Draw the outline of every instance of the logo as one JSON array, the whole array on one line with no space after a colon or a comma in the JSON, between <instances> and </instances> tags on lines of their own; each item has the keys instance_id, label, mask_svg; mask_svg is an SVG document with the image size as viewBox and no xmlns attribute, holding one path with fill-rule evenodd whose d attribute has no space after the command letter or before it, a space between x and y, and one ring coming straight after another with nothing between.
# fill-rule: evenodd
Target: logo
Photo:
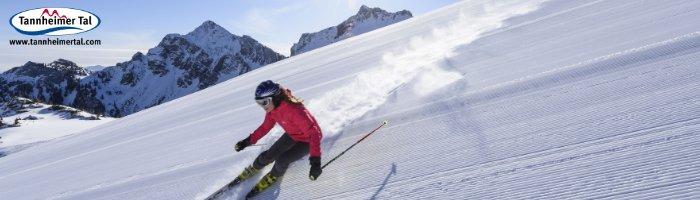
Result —
<instances>
[{"instance_id":1,"label":"logo","mask_svg":"<svg viewBox=\"0 0 700 200\"><path fill-rule=\"evenodd\" d=\"M10 18L10 24L19 32L26 35L43 35L54 36L75 34L89 31L97 27L101 21L99 17L92 13L78 9L68 8L38 8L21 12L14 15Z\"/></svg>"}]
</instances>

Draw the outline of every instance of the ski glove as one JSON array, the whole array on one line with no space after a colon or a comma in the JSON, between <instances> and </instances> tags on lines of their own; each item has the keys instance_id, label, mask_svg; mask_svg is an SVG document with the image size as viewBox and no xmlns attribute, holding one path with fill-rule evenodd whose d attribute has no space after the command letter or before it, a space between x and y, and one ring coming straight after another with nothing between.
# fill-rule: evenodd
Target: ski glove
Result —
<instances>
[{"instance_id":1,"label":"ski glove","mask_svg":"<svg viewBox=\"0 0 700 200\"><path fill-rule=\"evenodd\" d=\"M242 150L247 147L250 146L250 136L240 141L235 145L235 149L237 152Z\"/></svg>"},{"instance_id":2,"label":"ski glove","mask_svg":"<svg viewBox=\"0 0 700 200\"><path fill-rule=\"evenodd\" d=\"M319 157L311 157L309 158L311 167L309 175L310 180L315 180L319 177L322 172L321 165L321 158Z\"/></svg>"}]
</instances>

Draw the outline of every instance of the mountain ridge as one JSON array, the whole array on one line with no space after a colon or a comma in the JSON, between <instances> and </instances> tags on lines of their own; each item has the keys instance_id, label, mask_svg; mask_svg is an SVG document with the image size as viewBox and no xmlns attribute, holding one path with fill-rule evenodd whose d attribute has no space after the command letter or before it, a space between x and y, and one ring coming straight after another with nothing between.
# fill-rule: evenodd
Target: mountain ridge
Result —
<instances>
[{"instance_id":1,"label":"mountain ridge","mask_svg":"<svg viewBox=\"0 0 700 200\"><path fill-rule=\"evenodd\" d=\"M286 58L248 36L236 36L212 21L207 20L192 31L184 35L174 33L165 35L159 44L145 53L139 52L135 53L130 60L118 63L95 72L90 72L65 59L59 59L47 65L39 63L29 62L25 65L13 68L1 74L0 79L4 79L4 90L13 95L35 99L50 103L68 105L88 111L118 117L133 113L208 87L263 66ZM53 74L51 79L38 78ZM70 87L61 88L62 84Z\"/></svg>"},{"instance_id":2,"label":"mountain ridge","mask_svg":"<svg viewBox=\"0 0 700 200\"><path fill-rule=\"evenodd\" d=\"M348 18L336 26L329 27L320 31L312 33L303 33L297 43L294 43L291 49L291 56L297 55L309 51L361 34L380 28L405 20L412 17L411 11L403 10L391 13L377 7L371 8L365 5L362 5L356 14Z\"/></svg>"}]
</instances>

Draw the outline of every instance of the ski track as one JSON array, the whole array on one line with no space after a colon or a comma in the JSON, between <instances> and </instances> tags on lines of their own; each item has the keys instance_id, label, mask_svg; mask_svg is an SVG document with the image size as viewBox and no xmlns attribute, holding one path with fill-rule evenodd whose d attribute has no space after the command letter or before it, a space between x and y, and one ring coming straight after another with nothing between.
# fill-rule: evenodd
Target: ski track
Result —
<instances>
[{"instance_id":1,"label":"ski track","mask_svg":"<svg viewBox=\"0 0 700 200\"><path fill-rule=\"evenodd\" d=\"M246 94L262 79L280 80L302 97L309 97L308 105L324 129L323 157L326 162L386 119L390 123L325 169L319 180L309 182L307 159L294 163L280 182L260 195L260 199L700 199L700 96L700 67L700 27L691 20L700 17L700 3L691 0L668 2L555 0L526 2L463 2L267 66L206 89L72 136L59 139L0 159L0 188L0 196L20 199L202 199L232 179L282 132L277 128L260 141L263 145L232 154L232 145L259 124L262 114ZM241 199L262 173L229 192L227 199ZM430 78L444 80L443 84L433 85ZM29 192L28 188L43 187L41 191Z\"/></svg>"},{"instance_id":2,"label":"ski track","mask_svg":"<svg viewBox=\"0 0 700 200\"><path fill-rule=\"evenodd\" d=\"M697 131L698 105L693 99L699 99L696 91L698 84L693 78L697 78L698 70L693 64L699 57L697 53L700 41L698 37L698 31L664 41L650 44L614 53L591 60L539 74L532 77L524 77L520 79L465 94L456 99L450 99L437 102L428 102L420 106L412 106L399 111L378 116L374 116L355 122L352 128L363 129L369 128L377 121L381 119L388 119L402 122L398 124L392 124L390 129L394 129L403 126L410 126L401 130L383 130L390 133L379 133L387 137L386 141L392 141L393 134L400 134L413 131L420 132L431 132L421 129L415 124L421 122L450 121L452 117L465 116L462 112L477 112L472 110L482 106L491 106L499 109L484 109L492 112L498 110L528 110L523 106L514 107L519 104L512 102L505 103L503 99L514 98L520 100L533 101L533 97L525 98L521 97L533 93L541 93L549 97L565 95L572 93L583 93L582 89L599 89L589 93L594 96L598 91L626 85L625 82L639 81L642 85L634 85L636 90L624 90L628 88L611 91L618 94L605 99L606 93L597 95L603 100L613 101L591 110L585 114L593 115L606 107L611 108L622 105L642 105L649 104L649 100L644 101L624 100L615 100L616 97L645 97L639 95L640 90L657 91L649 95L657 95L665 93L671 93L665 95L679 96L677 100L666 105L665 109L676 111L686 110L675 114L694 118L680 120L669 124L694 121L692 125L683 125L690 127L692 131ZM627 170L636 171L667 168L679 170L680 176L669 173L668 178L674 181L663 182L656 185L650 184L645 187L629 182L620 181L619 185L627 184L628 188L615 188L620 191L613 190L614 185L603 185L597 188L590 185L575 185L576 183L593 181L602 178L598 176L587 178L586 174L574 176L565 173L576 169L580 166L574 165L561 171L562 175L547 179L540 179L533 177L535 183L550 183L549 187L574 186L578 187L568 187L569 191L560 191L545 193L529 190L528 187L539 188L549 188L547 187L536 187L531 183L522 182L528 178L513 179L522 181L514 184L518 186L513 189L505 190L496 183L484 190L506 194L516 193L511 196L497 196L493 194L473 192L468 189L480 184L467 185L463 184L455 184L453 192L449 192L442 179L450 180L450 177L464 177L459 174L451 174L434 173L432 177L416 177L399 180L388 179L388 184L371 186L351 185L358 188L343 187L345 191L326 192L334 195L317 196L313 198L342 199L360 199L371 198L370 194L378 188L384 188L380 197L401 199L406 198L416 199L425 198L466 199L472 198L521 199L541 198L550 199L562 197L569 199L602 198L635 193L651 195L651 191L658 190L661 194L663 188L672 188L677 184L690 185L687 187L697 186L697 179L688 177L698 177L697 162L691 162L699 156L691 153L697 150L694 145L683 144L681 139L678 146L667 146L658 151L670 154L678 154L675 149L691 149L686 151L690 153L685 157L666 159L667 165L659 164L661 156L656 155L645 158L629 157L622 155L613 155L619 149L625 149L629 146L615 147L599 152L599 155L609 157L622 157L628 159L630 163L638 161L658 161L643 165L624 165L616 170L607 171L613 173ZM386 180L387 172L379 174L375 172L377 168L385 169L390 164L387 160L395 160L402 161L411 169L419 169L410 164L423 162L418 158L445 155L438 152L427 155L416 155L388 158L395 155L390 155L379 158L363 158L367 160L387 161L383 165L375 163L364 163L363 165L339 164L347 167L342 169L353 176L362 177L349 180L345 177L340 178L330 177L331 181L355 183L370 180L376 184ZM589 103L605 103L595 98L582 98L577 102L574 97L571 103L578 103L568 109L565 104L560 105L556 104L552 105L546 102L532 103L526 105L541 107L541 109L564 110L574 108L582 108L581 101L594 101ZM295 198L300 198L304 196L303 189L293 183L283 184L280 196ZM380 152L384 149L391 149L400 146L411 146L417 143L404 143L396 145L385 146L381 148L373 148L347 157L355 157L362 155L374 155L369 152ZM653 104L645 108L637 109L637 113L651 119L655 118L652 114L644 113L662 113L660 109L656 110ZM577 149L567 153L574 155L564 159L583 159L582 164L599 163L606 163L601 161L589 159L585 156L577 155ZM362 132L352 131L356 133L353 137L346 137L335 142L335 146L346 146L361 136ZM668 138L685 138L697 144L696 134L679 134L669 131L673 135ZM619 114L613 115L601 115L611 120L629 120L633 114ZM647 174L628 174L620 173L620 178L643 180ZM585 86L573 87L565 87L571 83L581 82L588 80L596 81ZM611 122L599 122L578 125L578 128L601 126ZM558 128L565 128L586 122L586 120L568 120L572 121ZM645 84L642 79L656 77L647 81L651 83L662 83L659 87L655 88ZM637 133L630 141L636 141L640 131L657 128L653 126L646 129L633 130L629 133ZM503 146L517 144L519 138L508 140L504 138ZM569 176L580 181L568 180L571 182L560 182L552 181L558 178L565 178ZM687 84L682 86L666 85L665 79L677 80L676 84ZM428 186L421 186L417 184L418 180L426 180L434 185ZM551 126L529 132L533 134L544 131L551 132ZM630 145L637 151L647 151L644 145ZM454 141L468 141L473 140L468 138L449 138ZM548 118L541 123L561 121L567 123L566 121ZM547 170L542 171L537 175L544 176L549 173L557 173ZM662 133L669 134L664 131L645 133L653 136ZM397 149L390 152L410 152L410 149ZM470 164L468 168L456 168L466 171L475 170ZM509 120L497 119L499 123L509 124ZM312 189L305 194L311 194L322 193ZM548 137L557 135L540 134L536 137ZM559 164L558 160L549 161L549 165ZM434 140L436 136L427 136L423 139ZM591 170L590 174L603 174L599 171ZM460 183L467 179L460 179L452 183ZM454 196L474 193L474 196ZM681 92L681 94L673 94L674 89ZM697 197L697 195L689 194L685 197ZM526 194L541 194L537 196L527 196ZM493 104L500 104L507 107L498 107ZM631 112L631 110L621 110L622 113ZM599 140L583 140L583 143ZM376 142L385 145L392 142ZM424 190L410 190L418 187ZM672 166L682 162L682 166ZM517 172L517 168L507 170ZM515 130L502 130L507 133ZM621 135L630 134L621 131ZM606 169L604 166L595 169ZM599 193L609 193L602 195L596 195ZM418 160L413 163L411 158ZM517 192L525 193L518 196ZM497 143L498 141L483 141ZM397 164L400 172L401 165ZM614 78L600 78L607 76ZM551 92L558 88L558 92ZM422 138L414 135L410 137ZM455 145L450 143L441 145ZM373 144L366 144L365 148ZM638 76L629 76L631 73ZM303 192L294 192L301 189ZM439 113L431 115L434 111ZM590 117L589 121L596 119ZM516 162L510 160L506 163ZM565 106L560 108L553 106ZM622 106L623 109L630 106ZM616 132L608 129L608 132ZM453 109L442 109L446 107ZM657 66L667 66L662 68ZM406 120L412 118L416 120ZM449 196L440 196L444 194Z\"/></svg>"},{"instance_id":3,"label":"ski track","mask_svg":"<svg viewBox=\"0 0 700 200\"><path fill-rule=\"evenodd\" d=\"M640 138L631 138L626 140L585 147L576 151L568 151L516 160L511 159L498 161L498 164L488 163L417 177L391 182L388 186L387 197L396 198L420 198L420 194L428 197L433 196L436 189L441 191L456 190L461 190L462 195L473 195L456 197L463 198L485 197L499 199L510 199L557 198L564 197L568 199L585 199L591 197L575 196L571 194L581 193L580 189L585 187L589 190L612 189L609 185L575 185L583 183L587 184L593 181L606 179L611 180L619 180L639 178L646 178L644 173L658 169L670 168L670 166L657 164L680 160L691 161L687 168L680 168L681 172L694 173L692 166L699 163L691 159L699 155L691 150L685 149L680 153L689 153L682 156L675 150L667 147L689 147L697 145L699 141L691 140L678 140L698 136L692 131L698 129L698 119L694 121L694 127L681 134L670 131L666 131L664 135L651 135L657 137L648 137L640 143ZM364 198L367 192L376 188L366 188L359 191L353 191L348 194L340 194L322 197L326 199L349 198ZM618 164L618 162L606 162L595 159L597 155L609 159L610 154L619 154L614 156L633 160L635 164ZM604 171L575 172L576 167L593 164L607 164L599 166ZM541 184L557 185L557 192L533 192L526 188L546 188ZM675 157L669 157L661 159L655 156L647 156L651 153L665 153ZM653 149L654 145L668 145L664 147L654 147L660 149ZM595 196L593 191L584 194ZM503 186L515 185L517 187L507 188ZM656 176L665 175L657 172ZM637 157L648 155L642 159ZM698 178L691 178L695 182ZM580 180L584 177L589 180ZM464 188L473 188L465 191Z\"/></svg>"}]
</instances>

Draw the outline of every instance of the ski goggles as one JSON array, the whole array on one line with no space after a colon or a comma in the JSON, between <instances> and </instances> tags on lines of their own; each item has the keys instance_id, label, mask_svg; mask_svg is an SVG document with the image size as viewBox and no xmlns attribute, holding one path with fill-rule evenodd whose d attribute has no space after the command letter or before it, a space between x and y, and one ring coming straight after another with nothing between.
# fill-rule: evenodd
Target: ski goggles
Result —
<instances>
[{"instance_id":1,"label":"ski goggles","mask_svg":"<svg viewBox=\"0 0 700 200\"><path fill-rule=\"evenodd\" d=\"M264 97L266 98L258 99L255 100L257 104L264 108L271 106L272 102L272 97Z\"/></svg>"}]
</instances>

